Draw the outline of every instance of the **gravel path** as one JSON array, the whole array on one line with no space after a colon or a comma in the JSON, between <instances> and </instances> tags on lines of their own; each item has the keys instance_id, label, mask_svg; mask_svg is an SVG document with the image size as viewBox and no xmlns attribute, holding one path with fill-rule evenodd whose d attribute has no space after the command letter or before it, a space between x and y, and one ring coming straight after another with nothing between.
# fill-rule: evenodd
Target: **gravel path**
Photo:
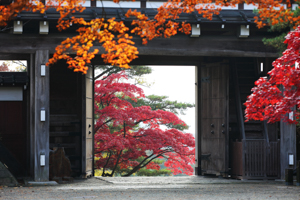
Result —
<instances>
[{"instance_id":1,"label":"gravel path","mask_svg":"<svg viewBox=\"0 0 300 200\"><path fill-rule=\"evenodd\" d=\"M92 178L85 180L76 180L72 183L53 186L23 187L2 187L0 190L0 199L7 200L14 199L62 199L66 200L91 199L91 200L98 199L104 200L121 199L144 200L153 199L157 200L204 199L234 199L238 200L259 199L292 199L300 200L300 187L294 186L285 186L284 182L278 181L242 181L225 179L196 177L165 177L161 178L151 177L138 178L134 177L118 178Z\"/></svg>"}]
</instances>

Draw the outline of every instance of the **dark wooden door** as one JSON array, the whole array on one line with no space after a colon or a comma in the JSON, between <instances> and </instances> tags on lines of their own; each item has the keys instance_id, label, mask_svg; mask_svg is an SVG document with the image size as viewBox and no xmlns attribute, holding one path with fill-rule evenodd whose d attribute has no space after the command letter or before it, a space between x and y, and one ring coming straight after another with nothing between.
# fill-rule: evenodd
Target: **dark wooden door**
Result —
<instances>
[{"instance_id":1,"label":"dark wooden door","mask_svg":"<svg viewBox=\"0 0 300 200\"><path fill-rule=\"evenodd\" d=\"M228 103L229 65L223 62L206 64L200 68L201 94L201 131L200 135L201 161L201 168L203 173L205 174L226 175L228 170Z\"/></svg>"},{"instance_id":2,"label":"dark wooden door","mask_svg":"<svg viewBox=\"0 0 300 200\"><path fill-rule=\"evenodd\" d=\"M26 92L23 92L23 101L0 101L0 142L3 147L9 152L1 151L0 153L0 160L9 166L9 170L16 176L25 176L27 168L28 160L28 153L27 148L28 144L27 131L27 103ZM7 156L10 156L9 160L6 160ZM4 157L1 154L7 154Z\"/></svg>"}]
</instances>

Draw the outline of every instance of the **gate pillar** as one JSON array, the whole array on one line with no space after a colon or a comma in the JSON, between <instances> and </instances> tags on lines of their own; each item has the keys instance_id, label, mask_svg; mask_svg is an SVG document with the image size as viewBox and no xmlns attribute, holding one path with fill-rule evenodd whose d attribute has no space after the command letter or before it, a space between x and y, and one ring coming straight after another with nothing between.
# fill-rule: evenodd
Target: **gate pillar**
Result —
<instances>
[{"instance_id":1,"label":"gate pillar","mask_svg":"<svg viewBox=\"0 0 300 200\"><path fill-rule=\"evenodd\" d=\"M49 107L49 68L44 65L48 62L49 56L49 50L37 50L34 57L32 53L30 64L30 130L30 159L31 171L33 178L34 182L44 182L49 180L49 126L50 122Z\"/></svg>"},{"instance_id":2,"label":"gate pillar","mask_svg":"<svg viewBox=\"0 0 300 200\"><path fill-rule=\"evenodd\" d=\"M296 166L296 125L294 124L290 124L286 122L281 121L280 124L280 165L281 179L285 180L285 169L294 169ZM291 112L289 115L291 115L289 117L294 117Z\"/></svg>"}]
</instances>

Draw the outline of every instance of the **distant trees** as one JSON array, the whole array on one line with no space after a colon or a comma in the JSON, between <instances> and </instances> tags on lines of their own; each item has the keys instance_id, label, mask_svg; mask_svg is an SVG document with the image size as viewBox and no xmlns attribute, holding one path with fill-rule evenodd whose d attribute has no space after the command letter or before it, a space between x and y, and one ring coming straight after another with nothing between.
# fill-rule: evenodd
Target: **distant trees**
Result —
<instances>
[{"instance_id":1,"label":"distant trees","mask_svg":"<svg viewBox=\"0 0 300 200\"><path fill-rule=\"evenodd\" d=\"M2 62L0 65L0 72L26 72L27 69L26 64L25 65L22 61L16 60L9 60Z\"/></svg>"},{"instance_id":2,"label":"distant trees","mask_svg":"<svg viewBox=\"0 0 300 200\"><path fill-rule=\"evenodd\" d=\"M10 71L9 66L6 62L2 62L4 63L0 64L0 72L6 72Z\"/></svg>"}]
</instances>

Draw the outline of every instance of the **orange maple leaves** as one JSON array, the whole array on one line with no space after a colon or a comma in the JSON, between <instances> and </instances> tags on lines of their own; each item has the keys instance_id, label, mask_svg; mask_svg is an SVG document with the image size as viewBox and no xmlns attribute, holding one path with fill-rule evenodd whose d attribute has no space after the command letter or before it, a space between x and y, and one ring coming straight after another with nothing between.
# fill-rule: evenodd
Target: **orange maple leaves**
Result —
<instances>
[{"instance_id":1,"label":"orange maple leaves","mask_svg":"<svg viewBox=\"0 0 300 200\"><path fill-rule=\"evenodd\" d=\"M86 73L88 68L87 66L99 51L98 49L93 48L94 44L98 43L102 45L106 52L101 55L105 62L115 66L118 66L124 68L129 68L128 64L137 57L138 52L132 40L132 36L129 36L127 32L129 29L125 26L123 22L117 22L114 18L106 21L103 18L99 19L95 19L88 22L81 18L72 17L71 23L78 24L82 26L77 30L79 34L71 38L68 38L62 42L59 46L56 47L56 51L53 56L49 61L49 64L52 64L61 59L65 59L70 68L74 69L75 72L79 72ZM75 51L76 56L71 55ZM116 38L115 33L118 33Z\"/></svg>"},{"instance_id":2,"label":"orange maple leaves","mask_svg":"<svg viewBox=\"0 0 300 200\"><path fill-rule=\"evenodd\" d=\"M68 15L77 11L81 13L84 9L85 8L80 5L86 1L84 0L55 0L47 1L46 5L40 1L38 0L15 0L13 1L7 5L0 5L0 26L4 26L7 25L7 22L18 15L20 12L24 11L28 11L44 13L47 9L54 7L56 8L56 9L60 14L59 25L63 24L64 20L62 19L68 16Z\"/></svg>"},{"instance_id":3,"label":"orange maple leaves","mask_svg":"<svg viewBox=\"0 0 300 200\"><path fill-rule=\"evenodd\" d=\"M42 3L38 1L24 0L14 0L13 2L7 5L0 5L0 26L4 26L7 25L7 21L11 20L12 18L17 16L21 11L34 11L34 12L38 10L42 13L45 11L45 5Z\"/></svg>"},{"instance_id":4,"label":"orange maple leaves","mask_svg":"<svg viewBox=\"0 0 300 200\"><path fill-rule=\"evenodd\" d=\"M50 7L54 7L61 14L56 27L60 30L68 29L71 24L77 24L80 28L77 30L79 34L71 38L64 40L56 49L54 56L50 59L48 64L52 64L61 59L66 59L69 66L77 72L86 73L87 66L99 51L93 45L98 43L102 45L106 52L101 55L105 62L111 65L128 68L131 61L138 57L138 51L133 42L131 34L135 34L141 37L144 44L157 37L170 37L180 32L189 34L191 30L190 24L176 21L182 13L190 13L195 12L210 20L214 14L219 14L220 10L225 6L235 6L240 3L252 4L257 6L258 10L258 16L254 19L259 28L267 25L266 20L273 25L282 22L292 23L295 27L300 24L300 18L293 15L290 6L290 0L285 1L283 6L283 0L233 0L229 1L219 0L169 0L158 9L154 19L150 19L144 14L135 10L128 10L125 16L132 19L131 28L127 27L122 21L115 21L115 19L94 19L88 22L83 19L72 17L72 13L81 12L85 9L81 6L84 0L56 0L48 1L46 6L39 1L27 0L16 0L9 4L0 6L0 26L6 25L7 21L17 16L20 11L37 11L43 13ZM116 4L120 0L114 0Z\"/></svg>"}]
</instances>

